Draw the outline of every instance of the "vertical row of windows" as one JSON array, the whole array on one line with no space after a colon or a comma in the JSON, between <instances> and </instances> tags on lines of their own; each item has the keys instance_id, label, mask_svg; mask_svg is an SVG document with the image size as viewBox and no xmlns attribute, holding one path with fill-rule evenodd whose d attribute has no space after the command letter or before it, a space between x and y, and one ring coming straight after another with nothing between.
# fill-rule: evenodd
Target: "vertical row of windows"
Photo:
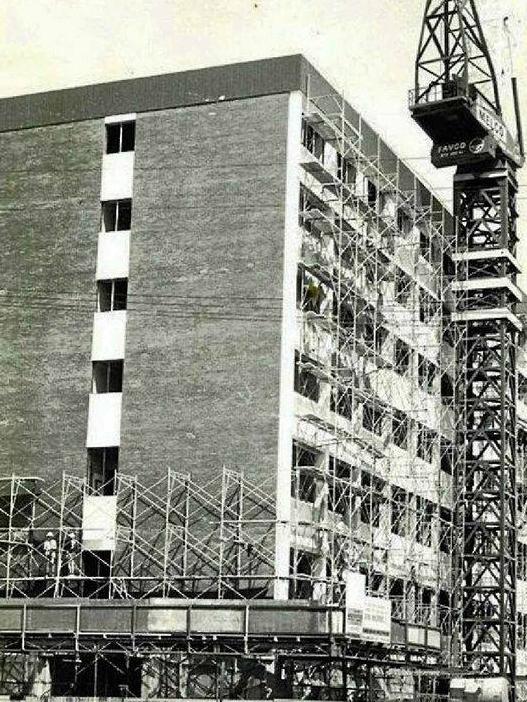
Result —
<instances>
[{"instance_id":1,"label":"vertical row of windows","mask_svg":"<svg viewBox=\"0 0 527 702\"><path fill-rule=\"evenodd\" d=\"M87 458L87 478L90 489L97 494L111 495L115 493L117 476L119 465L119 449L116 445L98 448L89 448ZM92 361L92 394L108 393L121 393L123 388L124 359ZM128 298L128 280L124 278L97 280L97 312L102 313L126 310ZM101 201L101 232L125 231L131 229L132 214L132 199ZM135 121L129 121L106 124L106 133L105 154L113 154L135 151Z\"/></svg>"}]
</instances>

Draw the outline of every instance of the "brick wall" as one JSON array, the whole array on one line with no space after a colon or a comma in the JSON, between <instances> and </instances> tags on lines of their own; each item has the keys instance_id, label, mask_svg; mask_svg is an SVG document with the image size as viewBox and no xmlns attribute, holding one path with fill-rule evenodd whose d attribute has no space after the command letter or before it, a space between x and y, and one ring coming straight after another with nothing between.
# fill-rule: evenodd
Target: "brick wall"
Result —
<instances>
[{"instance_id":1,"label":"brick wall","mask_svg":"<svg viewBox=\"0 0 527 702\"><path fill-rule=\"evenodd\" d=\"M24 130L0 134L0 240L2 244L2 263L0 267L0 475L15 473L46 477L59 476L63 469L84 476L86 467L85 448L88 396L90 384L90 356L95 287L94 283L99 215L100 170L104 131L102 122L91 122Z\"/></svg>"},{"instance_id":2,"label":"brick wall","mask_svg":"<svg viewBox=\"0 0 527 702\"><path fill-rule=\"evenodd\" d=\"M120 470L151 476L164 472L168 467L193 474L205 484L225 466L243 469L253 481L276 473L278 423L281 291L282 287L286 148L288 95L278 95L138 115L127 331Z\"/></svg>"}]
</instances>

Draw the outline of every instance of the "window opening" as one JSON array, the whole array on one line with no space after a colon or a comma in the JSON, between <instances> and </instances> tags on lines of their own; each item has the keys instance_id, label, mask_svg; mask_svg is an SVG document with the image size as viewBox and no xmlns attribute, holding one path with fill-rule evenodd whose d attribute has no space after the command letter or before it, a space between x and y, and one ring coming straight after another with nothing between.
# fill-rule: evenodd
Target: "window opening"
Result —
<instances>
[{"instance_id":1,"label":"window opening","mask_svg":"<svg viewBox=\"0 0 527 702\"><path fill-rule=\"evenodd\" d=\"M135 147L135 121L128 121L106 124L106 153L109 154L124 152L133 151Z\"/></svg>"},{"instance_id":2,"label":"window opening","mask_svg":"<svg viewBox=\"0 0 527 702\"><path fill-rule=\"evenodd\" d=\"M128 283L127 279L111 279L109 280L101 280L97 281L97 310L100 312L127 310L127 301Z\"/></svg>"},{"instance_id":3,"label":"window opening","mask_svg":"<svg viewBox=\"0 0 527 702\"><path fill-rule=\"evenodd\" d=\"M318 367L318 363L305 355L295 351L295 362L294 385L294 390L303 396L317 403L320 398L320 381L314 370Z\"/></svg>"},{"instance_id":4,"label":"window opening","mask_svg":"<svg viewBox=\"0 0 527 702\"><path fill-rule=\"evenodd\" d=\"M118 469L119 451L119 447L106 447L102 448L88 448L88 465L87 469L88 477L88 487L92 493L109 496L115 494L116 482L116 477Z\"/></svg>"},{"instance_id":5,"label":"window opening","mask_svg":"<svg viewBox=\"0 0 527 702\"><path fill-rule=\"evenodd\" d=\"M118 392L122 392L123 372L123 360L110 360L108 361L94 361L92 364L92 392L96 394Z\"/></svg>"},{"instance_id":6,"label":"window opening","mask_svg":"<svg viewBox=\"0 0 527 702\"><path fill-rule=\"evenodd\" d=\"M105 201L101 203L101 221L102 231L107 232L114 231L131 230L132 201L129 199L117 200Z\"/></svg>"}]
</instances>

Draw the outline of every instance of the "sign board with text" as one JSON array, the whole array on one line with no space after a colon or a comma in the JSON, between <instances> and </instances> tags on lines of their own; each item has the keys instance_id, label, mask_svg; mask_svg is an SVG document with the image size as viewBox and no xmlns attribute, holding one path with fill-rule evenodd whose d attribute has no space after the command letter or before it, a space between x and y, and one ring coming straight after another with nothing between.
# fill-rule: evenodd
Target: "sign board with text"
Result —
<instances>
[{"instance_id":1,"label":"sign board with text","mask_svg":"<svg viewBox=\"0 0 527 702\"><path fill-rule=\"evenodd\" d=\"M346 618L346 634L367 641L387 644L391 643L391 600L383 598L373 597L366 595L366 583L365 576L359 573L348 573L346 577L346 596L345 600Z\"/></svg>"}]
</instances>

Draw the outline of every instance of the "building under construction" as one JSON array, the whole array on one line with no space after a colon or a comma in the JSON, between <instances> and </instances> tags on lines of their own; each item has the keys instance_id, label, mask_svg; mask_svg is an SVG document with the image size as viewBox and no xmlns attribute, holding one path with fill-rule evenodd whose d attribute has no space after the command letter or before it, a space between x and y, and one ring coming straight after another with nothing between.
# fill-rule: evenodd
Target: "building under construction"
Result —
<instances>
[{"instance_id":1,"label":"building under construction","mask_svg":"<svg viewBox=\"0 0 527 702\"><path fill-rule=\"evenodd\" d=\"M459 424L470 401L460 408L459 351L466 344L471 294L457 275L468 254L448 209L304 57L300 55L0 100L1 235L4 261L0 271L1 404L0 483L0 692L13 698L97 697L434 701L448 698L450 679L477 672L466 654L466 574L461 566L468 488L460 489ZM480 273L499 258L509 279L484 291L498 319L515 329L508 347L510 365L499 365L514 396L506 410L515 451L510 520L518 530L517 569L500 591L511 600L514 674L525 674L527 623L526 553L521 527L524 458L527 440L527 359L523 356L515 248L503 246L480 264ZM475 617L493 622L493 599L484 586ZM516 554L516 531L511 538L510 563Z\"/></svg>"}]
</instances>

